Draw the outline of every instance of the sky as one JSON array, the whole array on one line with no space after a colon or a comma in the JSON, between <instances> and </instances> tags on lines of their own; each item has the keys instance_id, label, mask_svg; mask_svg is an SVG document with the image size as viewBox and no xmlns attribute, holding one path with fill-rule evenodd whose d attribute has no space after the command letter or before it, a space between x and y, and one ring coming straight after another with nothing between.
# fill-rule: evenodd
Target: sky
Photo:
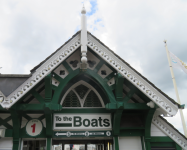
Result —
<instances>
[{"instance_id":1,"label":"sky","mask_svg":"<svg viewBox=\"0 0 187 150\"><path fill-rule=\"evenodd\" d=\"M83 3L87 11L87 27L90 32L104 43L144 76L164 92L172 98L176 100L175 92L174 90L163 40L167 40L168 49L187 64L187 1L183 0L159 0L155 1L145 0L85 0L27 0L0 0L0 68L0 74L29 74L31 69L42 61L58 48L80 29L81 21L81 11ZM181 103L187 105L187 75L181 69L174 69L175 76ZM166 118L169 122L173 124L179 131L183 133L179 113L175 116ZM187 124L187 109L184 109L183 111Z\"/></svg>"}]
</instances>

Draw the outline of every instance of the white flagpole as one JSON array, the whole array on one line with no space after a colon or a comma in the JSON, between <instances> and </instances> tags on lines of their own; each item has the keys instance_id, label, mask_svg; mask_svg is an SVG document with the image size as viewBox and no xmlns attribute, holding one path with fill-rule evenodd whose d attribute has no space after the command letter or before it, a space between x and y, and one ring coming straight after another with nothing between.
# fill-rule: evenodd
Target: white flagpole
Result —
<instances>
[{"instance_id":1,"label":"white flagpole","mask_svg":"<svg viewBox=\"0 0 187 150\"><path fill-rule=\"evenodd\" d=\"M171 75L175 91L177 99L177 101L181 106L181 104L178 92L176 83L173 71L173 66L172 68L171 60L169 54L169 52L167 46L166 40L164 40L166 51L169 64ZM179 108L182 123L185 136L186 137L187 137L187 133L186 126L184 118L183 111L180 109Z\"/></svg>"}]
</instances>

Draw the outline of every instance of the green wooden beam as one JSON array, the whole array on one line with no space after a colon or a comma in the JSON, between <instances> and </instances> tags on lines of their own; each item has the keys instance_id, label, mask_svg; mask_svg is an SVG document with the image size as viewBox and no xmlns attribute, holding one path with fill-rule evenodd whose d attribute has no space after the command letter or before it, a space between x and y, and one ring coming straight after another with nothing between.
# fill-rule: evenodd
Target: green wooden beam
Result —
<instances>
[{"instance_id":1,"label":"green wooden beam","mask_svg":"<svg viewBox=\"0 0 187 150\"><path fill-rule=\"evenodd\" d=\"M23 112L22 117L23 117L28 120L28 121L32 119L31 117L24 113Z\"/></svg>"},{"instance_id":2,"label":"green wooden beam","mask_svg":"<svg viewBox=\"0 0 187 150\"><path fill-rule=\"evenodd\" d=\"M50 138L52 137L53 129L52 131L53 127L52 126L53 122L52 117L52 113L50 109L48 108L50 107L44 107L44 111L46 122L46 135L49 139Z\"/></svg>"},{"instance_id":3,"label":"green wooden beam","mask_svg":"<svg viewBox=\"0 0 187 150\"><path fill-rule=\"evenodd\" d=\"M61 95L61 94L63 90L69 82L69 81L80 73L80 69L77 69L71 73L69 73L69 75L65 77L62 81L63 82L59 82L61 83L59 84L57 89L56 89L52 99L52 103L57 104L59 102Z\"/></svg>"},{"instance_id":4,"label":"green wooden beam","mask_svg":"<svg viewBox=\"0 0 187 150\"><path fill-rule=\"evenodd\" d=\"M59 75L54 72L52 72L52 77L56 79L57 81L62 82L63 80Z\"/></svg>"},{"instance_id":5,"label":"green wooden beam","mask_svg":"<svg viewBox=\"0 0 187 150\"><path fill-rule=\"evenodd\" d=\"M102 66L104 62L105 61L100 60L100 61L94 69L94 73L95 71L97 73L100 69Z\"/></svg>"},{"instance_id":6,"label":"green wooden beam","mask_svg":"<svg viewBox=\"0 0 187 150\"><path fill-rule=\"evenodd\" d=\"M66 61L63 61L62 64L70 74L72 72L74 71L72 69Z\"/></svg>"},{"instance_id":7,"label":"green wooden beam","mask_svg":"<svg viewBox=\"0 0 187 150\"><path fill-rule=\"evenodd\" d=\"M108 100L109 99L111 103L116 103L115 97L113 93L107 83L108 82L103 82L103 78L98 75L97 73L92 71L93 70L88 69L84 72L91 77L96 80L96 82L100 84L105 91L107 96L108 96Z\"/></svg>"},{"instance_id":8,"label":"green wooden beam","mask_svg":"<svg viewBox=\"0 0 187 150\"><path fill-rule=\"evenodd\" d=\"M175 145L176 150L182 150L182 149L176 142Z\"/></svg>"},{"instance_id":9,"label":"green wooden beam","mask_svg":"<svg viewBox=\"0 0 187 150\"><path fill-rule=\"evenodd\" d=\"M17 104L16 110L25 111L43 111L45 105L49 105L46 107L49 107L49 109L54 111L58 111L62 109L62 106L60 104L56 104L51 103L47 104Z\"/></svg>"},{"instance_id":10,"label":"green wooden beam","mask_svg":"<svg viewBox=\"0 0 187 150\"><path fill-rule=\"evenodd\" d=\"M52 99L52 81L51 74L50 74L46 76L45 79L45 102L50 102Z\"/></svg>"},{"instance_id":11,"label":"green wooden beam","mask_svg":"<svg viewBox=\"0 0 187 150\"><path fill-rule=\"evenodd\" d=\"M12 129L13 127L7 123L7 122L11 120L11 116L5 119L4 120L0 118L0 127L2 125L6 127L8 129Z\"/></svg>"},{"instance_id":12,"label":"green wooden beam","mask_svg":"<svg viewBox=\"0 0 187 150\"><path fill-rule=\"evenodd\" d=\"M6 129L5 132L5 137L13 137L13 129Z\"/></svg>"},{"instance_id":13,"label":"green wooden beam","mask_svg":"<svg viewBox=\"0 0 187 150\"><path fill-rule=\"evenodd\" d=\"M115 80L116 78L115 91L116 100L118 101L122 101L123 99L123 87L124 77L119 73L117 73Z\"/></svg>"},{"instance_id":14,"label":"green wooden beam","mask_svg":"<svg viewBox=\"0 0 187 150\"><path fill-rule=\"evenodd\" d=\"M132 95L131 100L136 103L141 103L137 100L136 100ZM126 96L128 93L129 92L126 92L123 88L123 92ZM132 91L133 91L133 90L132 89Z\"/></svg>"},{"instance_id":15,"label":"green wooden beam","mask_svg":"<svg viewBox=\"0 0 187 150\"><path fill-rule=\"evenodd\" d=\"M47 138L47 139L46 143L47 141L46 150L51 150L52 144L52 139L51 138Z\"/></svg>"},{"instance_id":16,"label":"green wooden beam","mask_svg":"<svg viewBox=\"0 0 187 150\"><path fill-rule=\"evenodd\" d=\"M125 103L129 103L127 102L131 99L135 92L135 90L130 90L124 98L123 101Z\"/></svg>"},{"instance_id":17,"label":"green wooden beam","mask_svg":"<svg viewBox=\"0 0 187 150\"><path fill-rule=\"evenodd\" d=\"M20 134L21 121L21 117L20 113L19 115L17 111L13 110L11 110L12 121L13 125L13 148L11 149L16 150L20 149L19 148L20 140L19 136Z\"/></svg>"},{"instance_id":18,"label":"green wooden beam","mask_svg":"<svg viewBox=\"0 0 187 150\"><path fill-rule=\"evenodd\" d=\"M119 109L119 107L123 107L123 109L128 110L148 110L151 108L149 107L144 103L126 103L120 102L122 103L119 102L117 103L108 103L105 107L108 109Z\"/></svg>"},{"instance_id":19,"label":"green wooden beam","mask_svg":"<svg viewBox=\"0 0 187 150\"><path fill-rule=\"evenodd\" d=\"M130 129L126 130L120 130L120 132L119 136L124 136L122 137L127 136L144 136L144 130L142 129Z\"/></svg>"},{"instance_id":20,"label":"green wooden beam","mask_svg":"<svg viewBox=\"0 0 187 150\"><path fill-rule=\"evenodd\" d=\"M121 118L123 110L121 109L122 110L118 110L114 113L113 120L113 135L119 135L120 131L120 126Z\"/></svg>"},{"instance_id":21,"label":"green wooden beam","mask_svg":"<svg viewBox=\"0 0 187 150\"><path fill-rule=\"evenodd\" d=\"M114 142L115 150L119 150L119 145L118 136L114 136Z\"/></svg>"},{"instance_id":22,"label":"green wooden beam","mask_svg":"<svg viewBox=\"0 0 187 150\"><path fill-rule=\"evenodd\" d=\"M31 93L40 103L41 104L43 104L44 103L44 99L43 98L39 93L34 90L32 90Z\"/></svg>"},{"instance_id":23,"label":"green wooden beam","mask_svg":"<svg viewBox=\"0 0 187 150\"><path fill-rule=\"evenodd\" d=\"M151 131L151 124L154 113L156 109L150 109L147 114L145 120L145 135L144 133L145 137L145 142L146 150L150 150L151 148L151 143L150 145L151 137L151 133L150 135Z\"/></svg>"}]
</instances>

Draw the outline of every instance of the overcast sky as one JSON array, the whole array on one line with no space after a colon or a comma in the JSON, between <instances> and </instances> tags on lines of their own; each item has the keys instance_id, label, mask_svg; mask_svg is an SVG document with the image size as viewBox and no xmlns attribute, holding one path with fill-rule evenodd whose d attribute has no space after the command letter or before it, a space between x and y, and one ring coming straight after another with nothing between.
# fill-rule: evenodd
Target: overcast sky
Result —
<instances>
[{"instance_id":1,"label":"overcast sky","mask_svg":"<svg viewBox=\"0 0 187 150\"><path fill-rule=\"evenodd\" d=\"M163 41L166 38L169 50L186 63L187 63L187 1L183 0L157 0L155 1L145 0L73 0L2 0L0 2L0 68L0 73L5 74L29 74L31 69L38 64L58 48L80 29L80 23L81 9L84 1L87 12L87 22L88 30L119 55L132 66L164 92L174 99L176 98L170 73L165 49ZM175 70L174 72L182 104L187 104L187 75L181 70ZM175 117L167 119L179 130L182 132L182 128L179 115L176 115ZM184 114L187 122L187 109L185 109Z\"/></svg>"}]
</instances>

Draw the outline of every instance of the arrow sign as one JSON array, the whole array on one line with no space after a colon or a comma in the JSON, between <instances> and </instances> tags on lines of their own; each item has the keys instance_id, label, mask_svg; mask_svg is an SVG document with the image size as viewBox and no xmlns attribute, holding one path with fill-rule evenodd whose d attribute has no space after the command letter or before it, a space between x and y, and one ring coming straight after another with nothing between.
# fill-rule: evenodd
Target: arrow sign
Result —
<instances>
[{"instance_id":1,"label":"arrow sign","mask_svg":"<svg viewBox=\"0 0 187 150\"><path fill-rule=\"evenodd\" d=\"M62 135L66 135L66 133L58 133L58 131L55 135L57 136Z\"/></svg>"}]
</instances>

